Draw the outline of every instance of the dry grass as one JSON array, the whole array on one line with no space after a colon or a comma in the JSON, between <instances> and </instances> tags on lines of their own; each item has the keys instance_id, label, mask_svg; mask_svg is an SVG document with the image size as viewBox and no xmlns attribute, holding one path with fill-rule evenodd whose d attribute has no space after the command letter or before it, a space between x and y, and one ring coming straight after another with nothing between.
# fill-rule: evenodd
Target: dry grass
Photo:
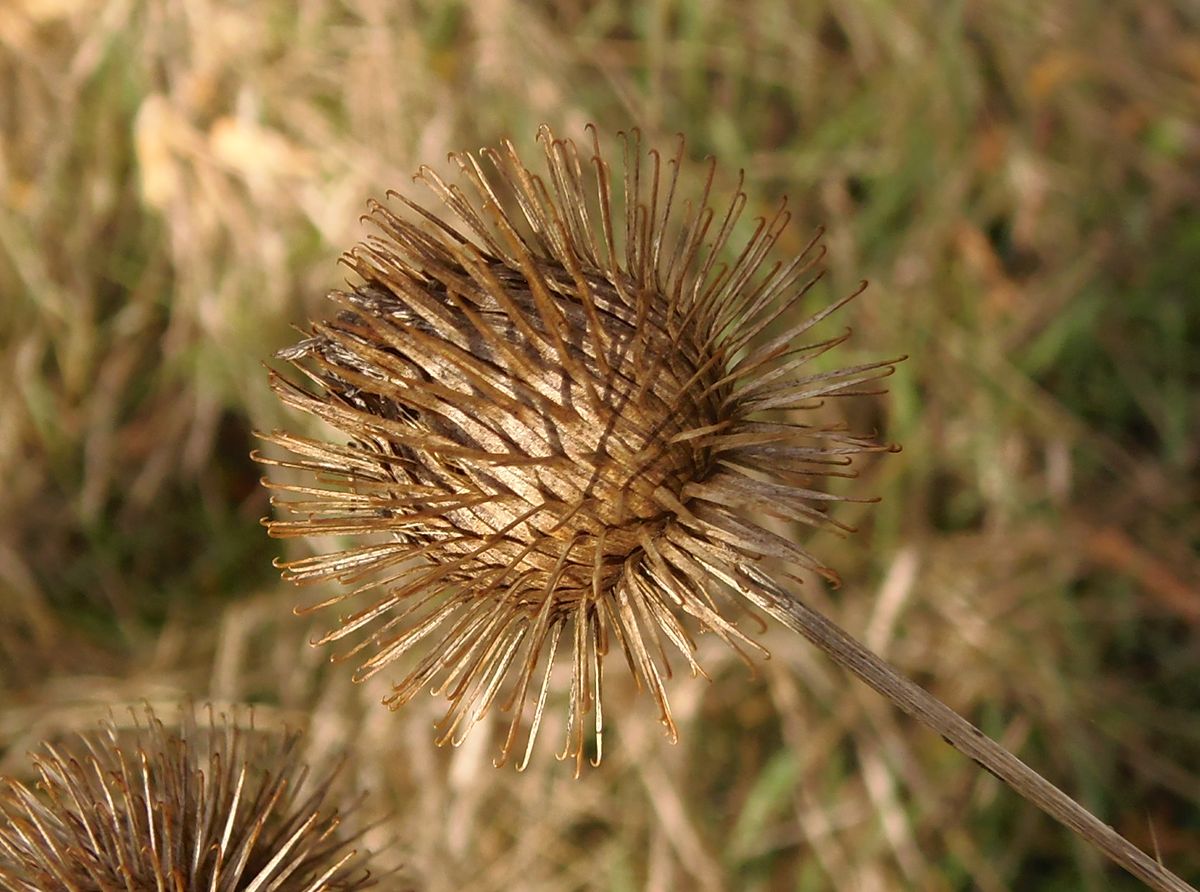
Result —
<instances>
[{"instance_id":1,"label":"dry grass","mask_svg":"<svg viewBox=\"0 0 1200 892\"><path fill-rule=\"evenodd\" d=\"M13 771L39 738L91 719L97 705L192 696L266 703L310 725L310 760L353 744L355 783L372 789L427 889L1134 889L1134 885L777 627L763 637L774 656L755 680L714 641L700 648L713 683L677 678L669 688L682 742L666 747L653 728L651 702L613 683L605 767L573 782L569 768L538 758L525 775L491 770L487 729L456 751L431 746L439 702L421 697L396 716L379 707L387 679L356 688L304 642L322 629L290 615L294 595L275 580L248 431L281 423L260 365L343 279L332 259L358 238L365 200L389 187L407 191L416 165L508 135L528 149L540 120L576 137L589 119L607 133L636 123L654 140L685 130L693 152L746 168L752 210L767 211L784 191L801 210L783 249L798 250L816 223L829 227L833 294L873 280L852 314L860 356L910 355L885 402L860 409L859 427L882 426L906 451L858 486L885 495L882 506L838 515L862 532L820 545L847 582L824 603L834 616L1194 883L1200 879L1200 516L1195 509L1200 459L1200 215L1200 22L1184 3L941 4L736 4L264 2L249 4L160 0L18 1L0 8L0 465L6 504L0 545L0 767Z\"/></svg>"}]
</instances>

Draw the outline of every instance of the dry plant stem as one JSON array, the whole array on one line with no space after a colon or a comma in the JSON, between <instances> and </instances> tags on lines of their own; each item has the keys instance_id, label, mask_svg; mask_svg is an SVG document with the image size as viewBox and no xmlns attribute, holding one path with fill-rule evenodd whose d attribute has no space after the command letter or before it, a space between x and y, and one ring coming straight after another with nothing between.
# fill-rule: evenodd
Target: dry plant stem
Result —
<instances>
[{"instance_id":1,"label":"dry plant stem","mask_svg":"<svg viewBox=\"0 0 1200 892\"><path fill-rule=\"evenodd\" d=\"M804 636L839 664L910 715L941 735L946 741L1007 784L1018 793L1083 838L1150 887L1161 892L1198 892L1195 888L1164 867L945 704L914 683L827 618L793 596L781 599L767 594L760 605L782 623Z\"/></svg>"}]
</instances>

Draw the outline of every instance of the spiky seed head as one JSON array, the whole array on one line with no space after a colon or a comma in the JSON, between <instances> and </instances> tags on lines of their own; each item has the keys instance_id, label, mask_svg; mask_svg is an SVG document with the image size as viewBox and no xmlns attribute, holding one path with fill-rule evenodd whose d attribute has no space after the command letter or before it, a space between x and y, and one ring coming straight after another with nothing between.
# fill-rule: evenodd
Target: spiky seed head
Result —
<instances>
[{"instance_id":1,"label":"spiky seed head","mask_svg":"<svg viewBox=\"0 0 1200 892\"><path fill-rule=\"evenodd\" d=\"M279 432L264 437L289 457L255 456L264 463L301 471L307 482L267 481L282 517L265 521L272 537L343 536L338 551L281 563L284 577L300 584L336 579L344 589L307 611L368 597L317 643L328 644L368 630L342 657L366 653L356 678L369 678L415 648L424 653L384 702L396 708L432 684L450 700L440 740L457 742L494 705L512 714L499 762L505 761L528 721L522 768L535 740L557 650L571 650L573 671L564 756L582 761L591 736L600 759L602 663L615 637L639 686L650 690L669 736L676 735L663 680L672 673L667 649L677 650L696 674L694 633L712 631L745 657L757 648L729 612L765 579L757 565L767 559L834 577L807 549L767 528L766 517L824 527L832 495L812 483L822 476L846 475L853 455L888 448L817 420L808 410L827 397L864 393L892 370L892 360L812 372L807 365L846 338L808 340L808 331L853 296L801 316L802 299L819 276L819 234L796 258L767 261L790 216L785 206L747 226L742 220L748 197L739 186L725 204L713 204L714 165L692 198L678 190L685 153L681 137L671 158L642 148L638 133L622 134L624 176L616 187L593 128L588 152L541 127L542 175L528 168L511 145L452 156L466 184L453 186L427 167L416 175L446 206L446 220L391 192L400 212L372 202L369 216L378 231L342 258L360 283L329 295L339 311L280 357L295 365L300 383L273 373L270 385L287 405L322 419L350 440L346 445Z\"/></svg>"},{"instance_id":2,"label":"spiky seed head","mask_svg":"<svg viewBox=\"0 0 1200 892\"><path fill-rule=\"evenodd\" d=\"M147 706L142 720L132 713L133 725L121 726L112 720L64 745L45 744L33 760L39 779L33 790L13 778L0 778L0 886L13 892L121 892L151 890L166 892L245 892L270 889L279 892L348 892L376 886L365 866L367 856L354 848L356 835L340 825L351 809L338 812L332 797L335 772L312 778L299 756L299 733L262 733L232 717L209 715L198 720L191 707L182 708L179 723L168 726Z\"/></svg>"}]
</instances>

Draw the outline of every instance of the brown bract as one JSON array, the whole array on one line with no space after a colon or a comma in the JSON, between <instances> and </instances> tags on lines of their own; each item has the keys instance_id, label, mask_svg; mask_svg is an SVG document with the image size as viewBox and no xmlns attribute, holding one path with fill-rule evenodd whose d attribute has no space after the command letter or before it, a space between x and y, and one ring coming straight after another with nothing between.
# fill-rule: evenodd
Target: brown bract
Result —
<instances>
[{"instance_id":1,"label":"brown bract","mask_svg":"<svg viewBox=\"0 0 1200 892\"><path fill-rule=\"evenodd\" d=\"M146 889L167 892L349 892L376 886L364 866L366 856L353 848L356 834L346 832L331 797L333 773L313 780L298 755L298 733L263 733L211 713L199 723L190 708L182 709L179 726L168 727L147 707L144 719L124 728L112 721L63 745L44 744L44 753L32 757L40 778L34 790L10 778L0 779L0 886L14 892L141 892Z\"/></svg>"},{"instance_id":2,"label":"brown bract","mask_svg":"<svg viewBox=\"0 0 1200 892\"><path fill-rule=\"evenodd\" d=\"M544 174L527 169L511 145L453 156L466 188L447 183L426 167L418 175L449 211L445 220L394 194L402 214L373 202L369 216L379 231L344 257L362 284L330 295L340 310L332 320L313 324L310 337L279 355L302 373L301 384L273 373L270 384L285 403L319 418L347 436L347 445L277 432L264 438L283 450L259 461L304 472L309 482L270 481L281 517L266 522L272 536L343 536L344 548L281 564L285 578L301 584L335 579L347 588L311 609L372 597L318 642L324 644L369 630L344 656L367 653L356 678L367 679L418 646L424 651L385 702L396 708L430 685L450 699L441 739L457 742L494 705L512 714L500 762L510 756L523 722L530 725L521 765L529 761L559 648L571 651L573 670L564 756L600 758L602 665L614 638L639 686L650 689L670 737L676 735L664 686L674 649L697 674L694 634L712 631L744 656L759 647L736 624L737 595L765 579L755 565L766 559L834 577L815 556L764 525L767 516L817 526L836 524L824 513L833 496L813 484L818 477L844 475L854 454L888 448L805 415L824 398L869 392L893 360L811 373L808 365L849 336L809 340L809 330L858 293L807 315L800 310L823 252L815 238L798 258L767 260L790 216L783 204L769 219L741 220L748 199L739 187L725 203L712 204L713 165L696 196L682 195L683 140L669 159L642 148L638 134L622 135L624 175L615 186L594 132L587 152L541 128Z\"/></svg>"}]
</instances>

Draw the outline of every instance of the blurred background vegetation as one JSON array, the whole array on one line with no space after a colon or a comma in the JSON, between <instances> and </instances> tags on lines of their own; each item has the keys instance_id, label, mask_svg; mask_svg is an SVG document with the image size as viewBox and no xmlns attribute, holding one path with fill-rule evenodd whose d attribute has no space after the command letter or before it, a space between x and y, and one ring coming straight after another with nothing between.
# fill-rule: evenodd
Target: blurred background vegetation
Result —
<instances>
[{"instance_id":1,"label":"blurred background vegetation","mask_svg":"<svg viewBox=\"0 0 1200 892\"><path fill-rule=\"evenodd\" d=\"M989 777L778 628L764 636L774 655L755 679L713 641L701 645L713 682L678 677L671 687L683 738L675 748L658 739L648 703L611 672L606 765L577 781L545 751L524 776L489 767L495 741L483 727L458 751L431 745L440 703L427 697L396 716L377 705L385 685L358 688L305 642L325 625L291 615L303 595L279 583L260 518L270 510L251 461L252 430L300 424L272 402L261 365L345 278L334 259L357 240L366 198L409 185L416 165L508 136L528 148L540 121L578 139L590 120L606 135L635 124L660 144L685 131L691 153L745 169L751 210L762 212L786 192L799 212L782 250L797 249L819 223L827 227L833 289L872 284L841 321L854 326L853 357L910 354L884 398L854 408L905 450L869 467L854 492L883 496L880 506L842 506L859 534L812 544L847 580L815 600L846 626L1192 882L1200 882L1200 109L1200 8L1180 0L746 2L443 0L6 0L0 14L0 770L16 771L35 742L108 704L195 698L253 702L311 730L310 759L353 746L355 779L389 817L372 841L401 838L399 853L428 890L1022 890L1138 888Z\"/></svg>"}]
</instances>

